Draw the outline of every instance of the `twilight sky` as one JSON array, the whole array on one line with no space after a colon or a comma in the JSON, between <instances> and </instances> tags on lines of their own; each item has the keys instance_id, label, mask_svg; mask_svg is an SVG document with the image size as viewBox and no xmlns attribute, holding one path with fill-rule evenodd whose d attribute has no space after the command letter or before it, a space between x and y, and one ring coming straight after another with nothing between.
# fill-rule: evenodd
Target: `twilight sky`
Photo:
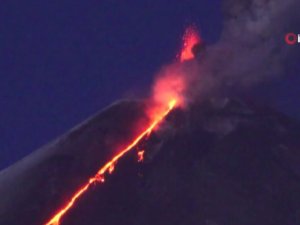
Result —
<instances>
[{"instance_id":1,"label":"twilight sky","mask_svg":"<svg viewBox=\"0 0 300 225\"><path fill-rule=\"evenodd\" d=\"M1 2L0 13L0 147L0 169L7 167L36 149L45 144L112 102L123 97L142 96L149 90L154 74L163 65L173 60L180 47L182 34L186 26L193 23L200 29L202 36L208 44L217 42L222 27L221 0L188 0L184 1L176 0L172 1L162 0L130 0L124 1L110 0L68 1L64 0L56 1L5 1ZM264 85L258 88L256 94L269 100L270 104L279 110L300 119L299 99L300 95L300 65L290 70L286 77Z\"/></svg>"}]
</instances>

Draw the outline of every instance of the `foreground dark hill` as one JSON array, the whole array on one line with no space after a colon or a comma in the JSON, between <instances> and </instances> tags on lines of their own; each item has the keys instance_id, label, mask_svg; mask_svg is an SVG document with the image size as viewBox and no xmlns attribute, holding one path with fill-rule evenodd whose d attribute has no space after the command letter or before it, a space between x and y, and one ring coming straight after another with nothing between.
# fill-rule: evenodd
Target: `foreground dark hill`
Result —
<instances>
[{"instance_id":1,"label":"foreground dark hill","mask_svg":"<svg viewBox=\"0 0 300 225\"><path fill-rule=\"evenodd\" d=\"M224 99L217 99L194 105L184 112L176 109L158 131L146 142L140 145L146 149L145 163L136 163L136 155L134 151L121 160L118 164L115 173L108 177L106 183L93 187L63 219L62 225L69 225L166 224L241 225L277 225L300 224L300 127L299 123L271 110L247 105L242 102ZM140 112L143 107L140 102L120 102L105 110L61 138L0 173L0 225L42 224L52 216L54 212L87 177L95 172L112 153L116 143L125 143L135 131L136 124L143 116Z\"/></svg>"}]
</instances>

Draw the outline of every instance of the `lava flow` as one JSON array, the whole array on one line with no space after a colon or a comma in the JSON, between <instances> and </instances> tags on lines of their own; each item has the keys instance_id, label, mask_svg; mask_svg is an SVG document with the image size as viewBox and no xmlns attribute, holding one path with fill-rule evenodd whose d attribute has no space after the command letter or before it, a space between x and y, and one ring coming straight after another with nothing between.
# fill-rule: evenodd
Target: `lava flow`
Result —
<instances>
[{"instance_id":1,"label":"lava flow","mask_svg":"<svg viewBox=\"0 0 300 225\"><path fill-rule=\"evenodd\" d=\"M184 99L184 92L186 88L186 77L180 73L171 73L173 74L168 74L157 79L153 89L153 99L155 103L159 103L149 109L148 113L151 122L149 126L142 132L130 143L102 167L98 171L95 175L88 180L78 191L76 191L69 201L59 210L56 213L45 225L59 225L62 218L73 206L80 197L89 189L91 185L100 182L105 182L105 176L108 172L110 174L114 171L117 161L127 153L136 147L142 139L150 135L153 130L159 125L175 106L177 107L182 106ZM183 38L183 47L180 56L180 62L186 61L194 58L193 49L195 45L200 43L200 38L197 32L193 27L188 27ZM139 162L143 161L144 155L144 150L138 151L138 160Z\"/></svg>"},{"instance_id":2,"label":"lava flow","mask_svg":"<svg viewBox=\"0 0 300 225\"><path fill-rule=\"evenodd\" d=\"M143 162L144 158L144 154L145 152L146 151L142 150L138 152L138 162Z\"/></svg>"},{"instance_id":3,"label":"lava flow","mask_svg":"<svg viewBox=\"0 0 300 225\"><path fill-rule=\"evenodd\" d=\"M145 137L149 136L153 129L157 127L157 126L170 112L177 104L177 99L171 99L168 104L168 106L165 110L161 112L161 114L154 117L150 125L131 142L127 147L122 150L109 161L102 167L98 171L94 176L90 178L86 184L82 186L79 190L75 192L71 199L44 225L59 225L62 217L70 210L75 203L89 188L93 184L97 182L105 182L104 177L107 172L112 173L114 169L115 165L121 157L131 150ZM139 153L139 160L143 160L143 153Z\"/></svg>"}]
</instances>

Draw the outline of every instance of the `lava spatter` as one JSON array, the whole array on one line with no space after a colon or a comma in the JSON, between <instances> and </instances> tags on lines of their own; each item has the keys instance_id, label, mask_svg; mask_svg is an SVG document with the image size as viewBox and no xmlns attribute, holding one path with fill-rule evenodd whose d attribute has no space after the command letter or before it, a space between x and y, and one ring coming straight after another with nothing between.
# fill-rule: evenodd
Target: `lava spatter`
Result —
<instances>
[{"instance_id":1,"label":"lava spatter","mask_svg":"<svg viewBox=\"0 0 300 225\"><path fill-rule=\"evenodd\" d=\"M194 47L202 42L199 34L196 29L192 26L191 26L187 28L183 37L183 46L180 55L180 62L182 62L193 59L194 57L193 49Z\"/></svg>"}]
</instances>

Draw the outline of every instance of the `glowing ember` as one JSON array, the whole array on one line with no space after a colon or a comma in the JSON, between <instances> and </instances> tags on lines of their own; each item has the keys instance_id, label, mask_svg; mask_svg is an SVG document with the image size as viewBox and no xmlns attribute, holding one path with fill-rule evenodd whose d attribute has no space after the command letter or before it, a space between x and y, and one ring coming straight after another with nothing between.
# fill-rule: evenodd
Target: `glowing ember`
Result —
<instances>
[{"instance_id":1,"label":"glowing ember","mask_svg":"<svg viewBox=\"0 0 300 225\"><path fill-rule=\"evenodd\" d=\"M137 156L138 154L138 162L142 162L144 159L144 155L145 151L143 150L139 151L138 150Z\"/></svg>"},{"instance_id":2,"label":"glowing ember","mask_svg":"<svg viewBox=\"0 0 300 225\"><path fill-rule=\"evenodd\" d=\"M157 114L156 117L152 117L152 121L150 125L131 142L127 147L122 150L116 155L108 162L102 167L99 170L94 177L91 177L86 184L81 187L78 191L74 193L73 197L66 203L66 205L61 208L45 225L59 225L62 217L70 210L75 203L89 188L93 184L97 182L105 182L104 177L107 172L111 173L114 169L114 167L119 159L132 149L145 137L149 135L153 130L169 113L176 105L177 101L176 99L171 99L167 107L161 114ZM143 152L138 154L143 158Z\"/></svg>"},{"instance_id":3,"label":"glowing ember","mask_svg":"<svg viewBox=\"0 0 300 225\"><path fill-rule=\"evenodd\" d=\"M181 62L195 58L194 57L194 55L192 51L193 47L197 44L201 43L200 35L199 34L193 26L191 26L187 28L183 37L183 47L180 56L180 60Z\"/></svg>"}]
</instances>

